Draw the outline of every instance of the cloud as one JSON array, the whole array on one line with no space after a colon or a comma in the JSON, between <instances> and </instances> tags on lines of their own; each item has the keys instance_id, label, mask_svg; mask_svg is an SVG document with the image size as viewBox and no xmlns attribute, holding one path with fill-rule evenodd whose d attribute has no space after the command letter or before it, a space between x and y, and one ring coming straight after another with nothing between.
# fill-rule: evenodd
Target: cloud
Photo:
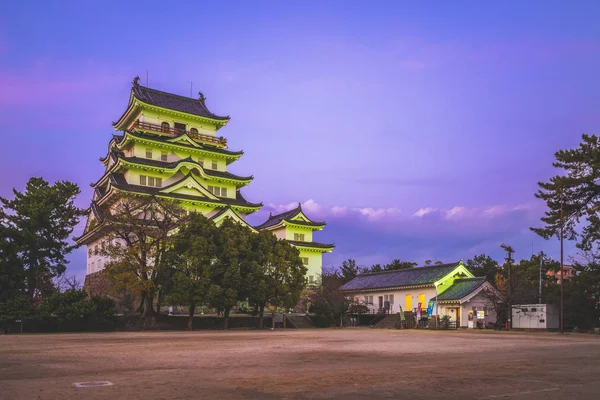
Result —
<instances>
[{"instance_id":1,"label":"cloud","mask_svg":"<svg viewBox=\"0 0 600 400\"><path fill-rule=\"evenodd\" d=\"M436 209L434 208L427 207L425 208L421 208L414 213L413 216L418 217L422 217L426 215L430 214L436 211Z\"/></svg>"}]
</instances>

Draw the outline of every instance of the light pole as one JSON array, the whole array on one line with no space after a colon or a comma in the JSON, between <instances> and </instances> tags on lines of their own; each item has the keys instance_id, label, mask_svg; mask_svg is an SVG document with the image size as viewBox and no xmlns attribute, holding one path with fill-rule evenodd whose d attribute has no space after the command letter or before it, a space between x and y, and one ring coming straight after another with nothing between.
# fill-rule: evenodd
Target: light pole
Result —
<instances>
[{"instance_id":1,"label":"light pole","mask_svg":"<svg viewBox=\"0 0 600 400\"><path fill-rule=\"evenodd\" d=\"M435 301L436 313L436 331L438 328L438 321L439 317L438 310L439 310L438 305L438 286L443 284L444 283L439 283L438 285L437 283L433 286L435 286L436 297Z\"/></svg>"},{"instance_id":2,"label":"light pole","mask_svg":"<svg viewBox=\"0 0 600 400\"><path fill-rule=\"evenodd\" d=\"M512 329L512 290L511 273L512 257L512 253L514 253L514 249L510 246L502 243L501 247L506 251L507 255L506 259L506 263L508 267L508 313L509 311L508 320L508 329Z\"/></svg>"},{"instance_id":3,"label":"light pole","mask_svg":"<svg viewBox=\"0 0 600 400\"><path fill-rule=\"evenodd\" d=\"M564 334L564 289L563 291L564 283L564 278L563 249L564 226L563 197L561 192L560 205L560 313L559 330L561 334Z\"/></svg>"},{"instance_id":4,"label":"light pole","mask_svg":"<svg viewBox=\"0 0 600 400\"><path fill-rule=\"evenodd\" d=\"M543 252L540 252L539 257L540 257L539 268L539 289L538 300L538 304L542 304L542 272L543 256Z\"/></svg>"}]
</instances>

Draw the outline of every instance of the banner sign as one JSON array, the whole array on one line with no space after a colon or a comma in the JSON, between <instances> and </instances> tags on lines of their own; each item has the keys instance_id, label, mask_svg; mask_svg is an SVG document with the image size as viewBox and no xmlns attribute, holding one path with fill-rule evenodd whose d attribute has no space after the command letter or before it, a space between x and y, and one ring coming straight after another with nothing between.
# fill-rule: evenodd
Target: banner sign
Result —
<instances>
[{"instance_id":1,"label":"banner sign","mask_svg":"<svg viewBox=\"0 0 600 400\"><path fill-rule=\"evenodd\" d=\"M401 306L399 306L399 308L400 320L403 321L405 320L405 316L403 310Z\"/></svg>"},{"instance_id":2,"label":"banner sign","mask_svg":"<svg viewBox=\"0 0 600 400\"><path fill-rule=\"evenodd\" d=\"M421 318L421 311L422 303L420 302L418 303L417 312L417 320L420 320Z\"/></svg>"},{"instance_id":3,"label":"banner sign","mask_svg":"<svg viewBox=\"0 0 600 400\"><path fill-rule=\"evenodd\" d=\"M428 310L427 308L428 317L431 318L433 314L433 311L435 303L433 300L430 300L428 304Z\"/></svg>"}]
</instances>

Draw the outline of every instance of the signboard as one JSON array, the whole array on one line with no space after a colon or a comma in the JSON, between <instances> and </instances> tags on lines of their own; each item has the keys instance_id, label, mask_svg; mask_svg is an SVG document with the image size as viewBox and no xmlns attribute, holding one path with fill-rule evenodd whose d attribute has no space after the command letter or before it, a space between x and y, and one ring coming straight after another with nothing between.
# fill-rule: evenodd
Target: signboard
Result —
<instances>
[{"instance_id":1,"label":"signboard","mask_svg":"<svg viewBox=\"0 0 600 400\"><path fill-rule=\"evenodd\" d=\"M417 312L417 320L420 320L421 318L421 311L422 303L420 302L418 303Z\"/></svg>"},{"instance_id":2,"label":"signboard","mask_svg":"<svg viewBox=\"0 0 600 400\"><path fill-rule=\"evenodd\" d=\"M399 308L400 320L403 321L405 320L405 316L403 310L401 306L399 306Z\"/></svg>"},{"instance_id":3,"label":"signboard","mask_svg":"<svg viewBox=\"0 0 600 400\"><path fill-rule=\"evenodd\" d=\"M484 319L485 315L485 312L481 310L482 311L478 310L477 313L477 319Z\"/></svg>"},{"instance_id":4,"label":"signboard","mask_svg":"<svg viewBox=\"0 0 600 400\"><path fill-rule=\"evenodd\" d=\"M428 310L427 308L428 317L431 318L433 314L433 311L435 303L433 300L430 300L428 304Z\"/></svg>"}]
</instances>

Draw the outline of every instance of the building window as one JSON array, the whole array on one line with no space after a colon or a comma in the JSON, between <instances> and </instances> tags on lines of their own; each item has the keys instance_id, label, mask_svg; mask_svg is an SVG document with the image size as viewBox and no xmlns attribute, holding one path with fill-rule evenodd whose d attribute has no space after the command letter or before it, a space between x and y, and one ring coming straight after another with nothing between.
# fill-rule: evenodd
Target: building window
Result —
<instances>
[{"instance_id":1,"label":"building window","mask_svg":"<svg viewBox=\"0 0 600 400\"><path fill-rule=\"evenodd\" d=\"M410 294L405 296L405 311L412 311L412 294L411 296Z\"/></svg>"},{"instance_id":2,"label":"building window","mask_svg":"<svg viewBox=\"0 0 600 400\"><path fill-rule=\"evenodd\" d=\"M148 186L155 186L155 178L153 177L149 177L147 178Z\"/></svg>"},{"instance_id":3,"label":"building window","mask_svg":"<svg viewBox=\"0 0 600 400\"><path fill-rule=\"evenodd\" d=\"M204 160L202 159L198 159L198 162L200 166L204 168Z\"/></svg>"},{"instance_id":4,"label":"building window","mask_svg":"<svg viewBox=\"0 0 600 400\"><path fill-rule=\"evenodd\" d=\"M221 188L221 196L223 197L227 197L227 188Z\"/></svg>"},{"instance_id":5,"label":"building window","mask_svg":"<svg viewBox=\"0 0 600 400\"><path fill-rule=\"evenodd\" d=\"M146 176L140 175L140 185L145 186L147 185L147 181Z\"/></svg>"},{"instance_id":6,"label":"building window","mask_svg":"<svg viewBox=\"0 0 600 400\"><path fill-rule=\"evenodd\" d=\"M364 296L364 304L369 304L369 296Z\"/></svg>"},{"instance_id":7,"label":"building window","mask_svg":"<svg viewBox=\"0 0 600 400\"><path fill-rule=\"evenodd\" d=\"M162 178L155 178L155 186L158 187L162 187Z\"/></svg>"},{"instance_id":8,"label":"building window","mask_svg":"<svg viewBox=\"0 0 600 400\"><path fill-rule=\"evenodd\" d=\"M212 161L212 169L216 170L217 168L218 170L218 165L216 161Z\"/></svg>"},{"instance_id":9,"label":"building window","mask_svg":"<svg viewBox=\"0 0 600 400\"><path fill-rule=\"evenodd\" d=\"M389 300L390 304L394 304L394 295L392 294L393 295L389 295Z\"/></svg>"},{"instance_id":10,"label":"building window","mask_svg":"<svg viewBox=\"0 0 600 400\"><path fill-rule=\"evenodd\" d=\"M174 127L177 132L177 133L182 134L186 132L186 125L181 123L175 122L174 125Z\"/></svg>"},{"instance_id":11,"label":"building window","mask_svg":"<svg viewBox=\"0 0 600 400\"><path fill-rule=\"evenodd\" d=\"M315 276L311 275L309 277L309 283L314 283L314 277Z\"/></svg>"},{"instance_id":12,"label":"building window","mask_svg":"<svg viewBox=\"0 0 600 400\"><path fill-rule=\"evenodd\" d=\"M162 122L161 127L161 131L167 133L171 132L170 131L170 126L168 122Z\"/></svg>"},{"instance_id":13,"label":"building window","mask_svg":"<svg viewBox=\"0 0 600 400\"><path fill-rule=\"evenodd\" d=\"M198 134L198 130L195 128L191 128L190 131L191 134L196 134L196 135Z\"/></svg>"},{"instance_id":14,"label":"building window","mask_svg":"<svg viewBox=\"0 0 600 400\"><path fill-rule=\"evenodd\" d=\"M167 161L167 156L168 156L167 152L161 152L161 161Z\"/></svg>"},{"instance_id":15,"label":"building window","mask_svg":"<svg viewBox=\"0 0 600 400\"><path fill-rule=\"evenodd\" d=\"M148 159L152 159L153 155L152 153L152 149L146 149L146 158Z\"/></svg>"},{"instance_id":16,"label":"building window","mask_svg":"<svg viewBox=\"0 0 600 400\"><path fill-rule=\"evenodd\" d=\"M302 234L294 233L294 241L305 241L305 234Z\"/></svg>"},{"instance_id":17,"label":"building window","mask_svg":"<svg viewBox=\"0 0 600 400\"><path fill-rule=\"evenodd\" d=\"M372 306L373 302L373 296L369 296L369 304L371 304Z\"/></svg>"},{"instance_id":18,"label":"building window","mask_svg":"<svg viewBox=\"0 0 600 400\"><path fill-rule=\"evenodd\" d=\"M309 262L308 257L303 257L301 258L302 260L303 265L308 265Z\"/></svg>"},{"instance_id":19,"label":"building window","mask_svg":"<svg viewBox=\"0 0 600 400\"><path fill-rule=\"evenodd\" d=\"M418 295L418 302L421 303L421 308L425 308L427 307L425 303L425 294L423 293Z\"/></svg>"}]
</instances>

